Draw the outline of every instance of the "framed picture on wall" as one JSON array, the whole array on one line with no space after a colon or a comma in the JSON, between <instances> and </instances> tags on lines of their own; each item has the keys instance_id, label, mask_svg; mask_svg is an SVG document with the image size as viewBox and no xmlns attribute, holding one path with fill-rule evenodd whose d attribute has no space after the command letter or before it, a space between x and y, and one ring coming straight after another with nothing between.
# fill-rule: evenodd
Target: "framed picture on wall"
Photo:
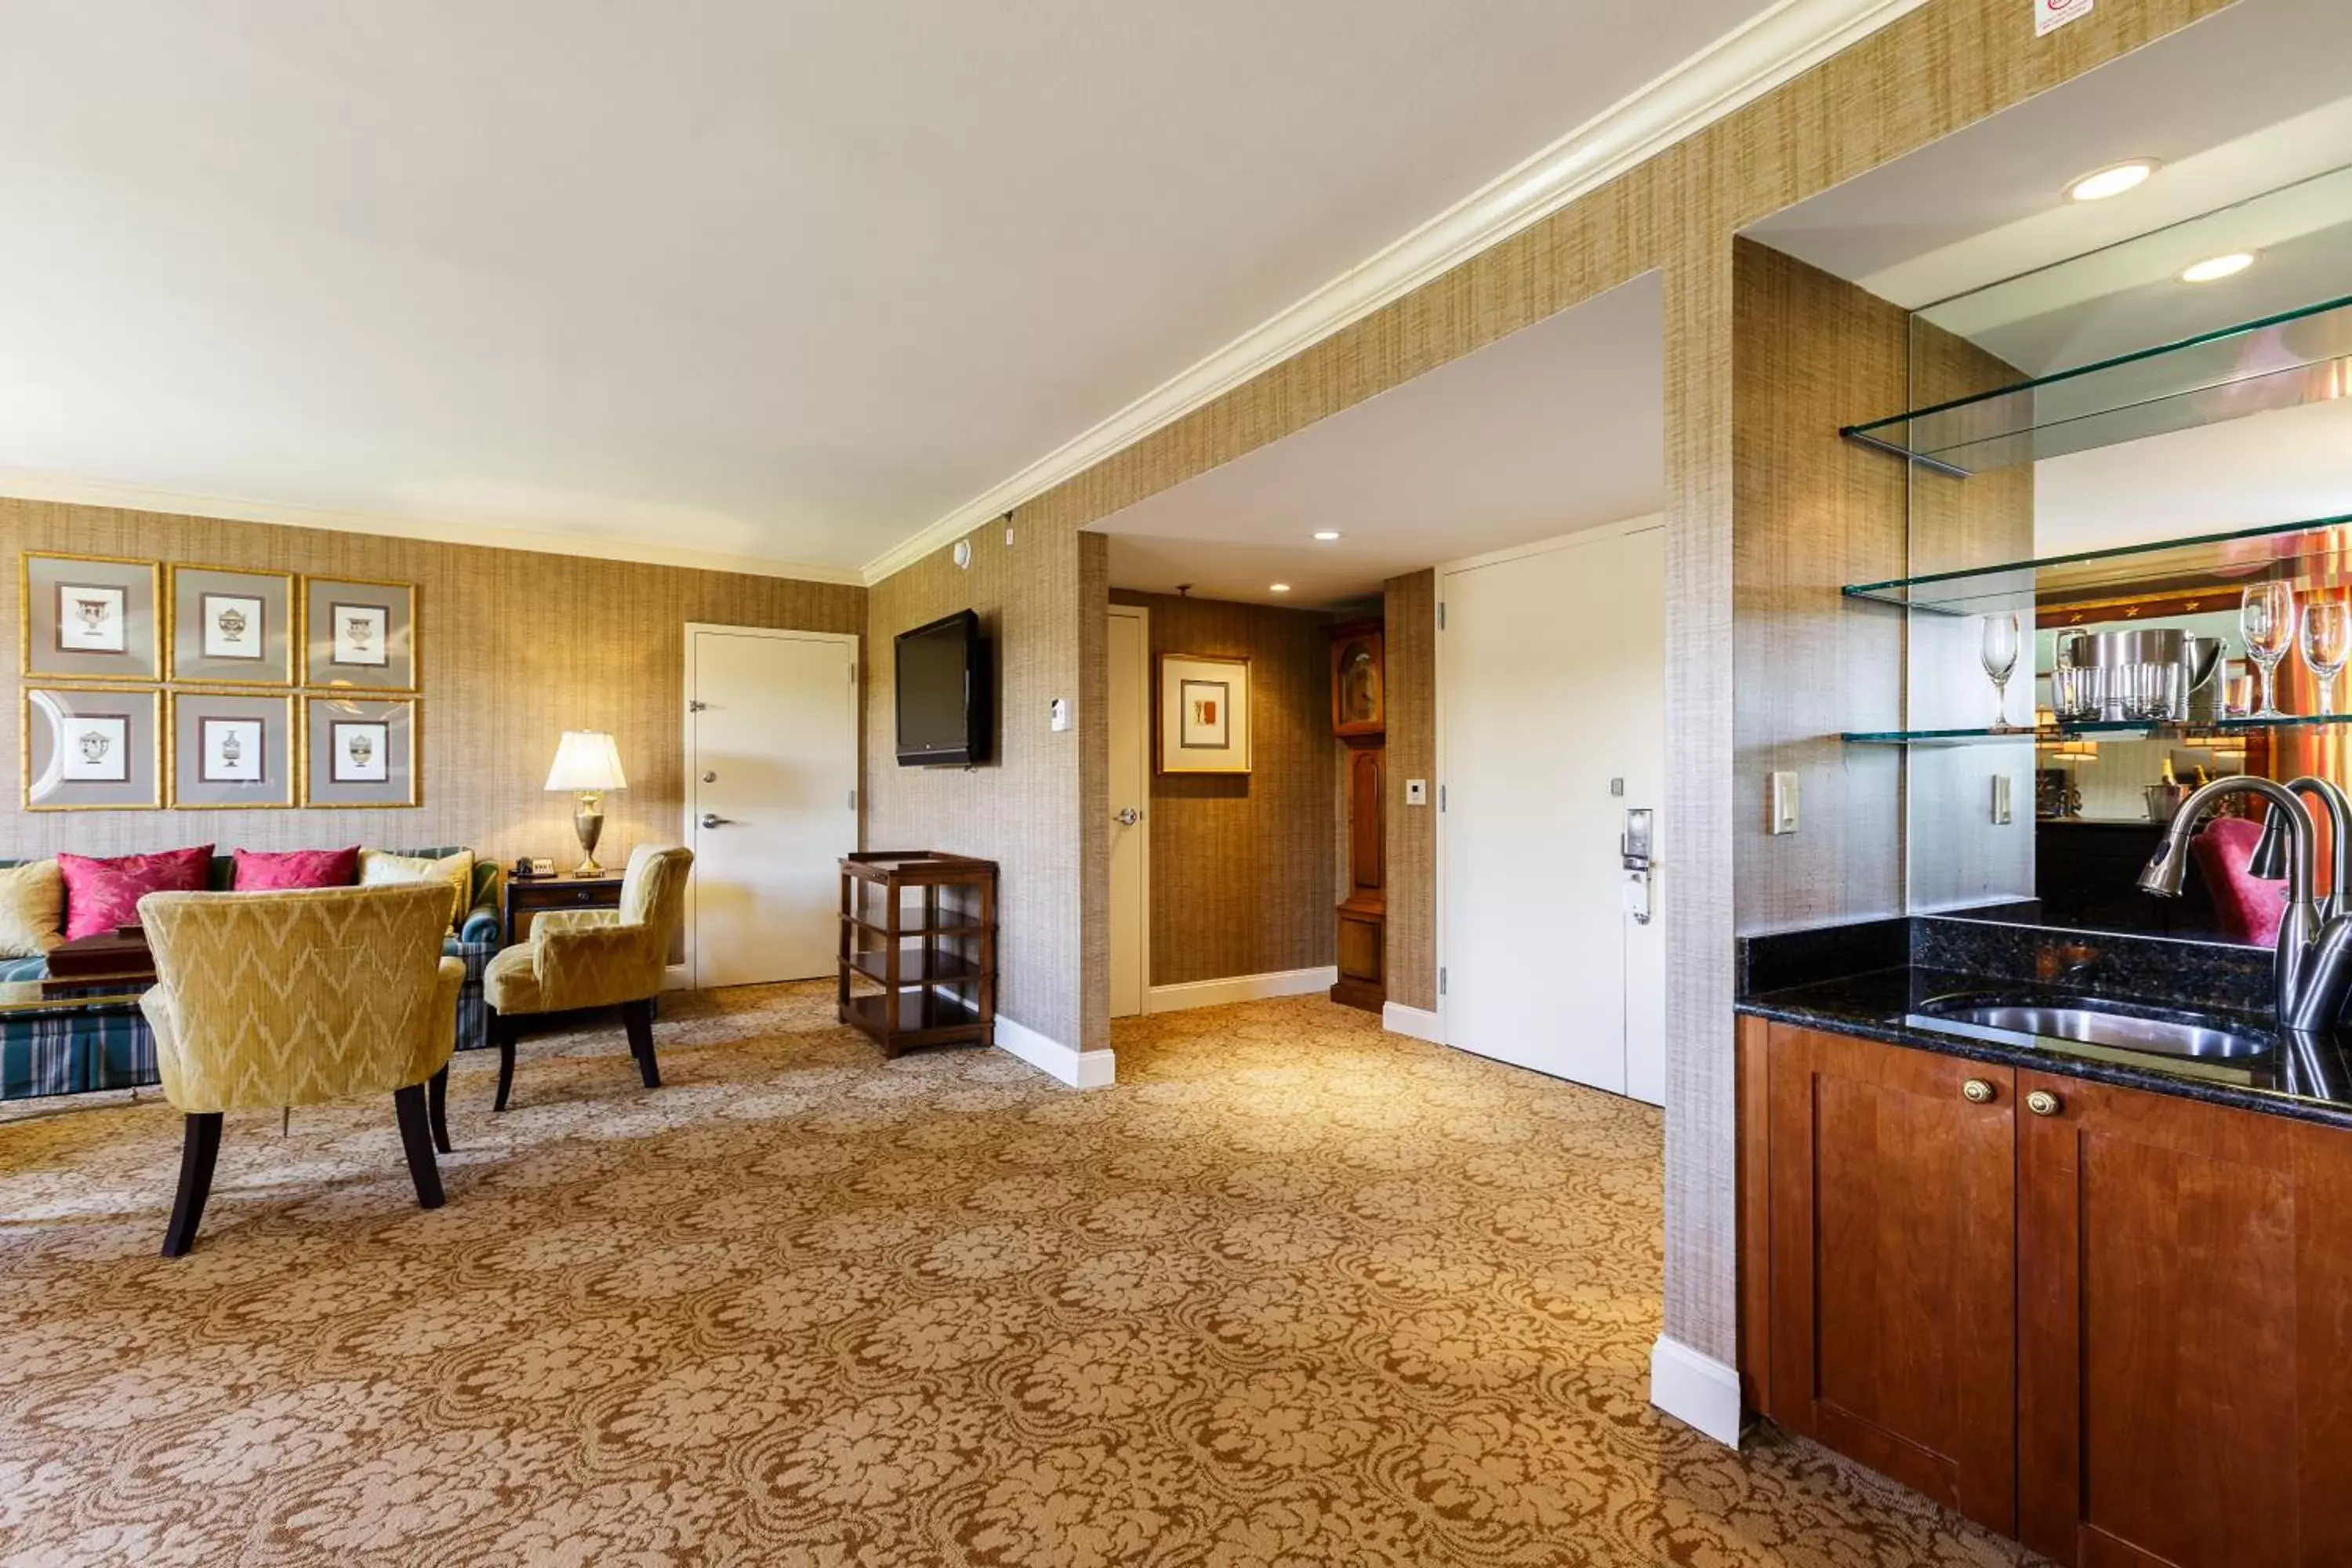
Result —
<instances>
[{"instance_id":1,"label":"framed picture on wall","mask_svg":"<svg viewBox=\"0 0 2352 1568\"><path fill-rule=\"evenodd\" d=\"M168 695L166 728L170 740L170 805L176 808L285 808L295 805L299 752L293 721L293 699L288 694L174 691Z\"/></svg>"},{"instance_id":2,"label":"framed picture on wall","mask_svg":"<svg viewBox=\"0 0 2352 1568\"><path fill-rule=\"evenodd\" d=\"M1250 662L1247 658L1164 654L1158 660L1158 721L1156 727L1156 766L1160 773L1248 773L1251 770Z\"/></svg>"},{"instance_id":3,"label":"framed picture on wall","mask_svg":"<svg viewBox=\"0 0 2352 1568\"><path fill-rule=\"evenodd\" d=\"M117 558L25 552L20 558L21 669L27 678L100 681L151 681L159 679L157 563Z\"/></svg>"},{"instance_id":4,"label":"framed picture on wall","mask_svg":"<svg viewBox=\"0 0 2352 1568\"><path fill-rule=\"evenodd\" d=\"M303 697L304 805L318 807L404 807L421 804L421 756L417 704L409 700L315 694Z\"/></svg>"},{"instance_id":5,"label":"framed picture on wall","mask_svg":"<svg viewBox=\"0 0 2352 1568\"><path fill-rule=\"evenodd\" d=\"M414 691L417 686L417 649L414 616L415 591L412 584L312 577L304 580L304 685L316 688L350 688L390 691Z\"/></svg>"},{"instance_id":6,"label":"framed picture on wall","mask_svg":"<svg viewBox=\"0 0 2352 1568\"><path fill-rule=\"evenodd\" d=\"M23 792L26 810L154 809L162 805L162 754L157 693L154 689L87 689L26 685L23 694Z\"/></svg>"},{"instance_id":7,"label":"framed picture on wall","mask_svg":"<svg viewBox=\"0 0 2352 1568\"><path fill-rule=\"evenodd\" d=\"M173 564L169 571L170 634L167 642L167 679L177 681L198 681L212 685L290 686L294 679L294 628L295 580L293 574Z\"/></svg>"}]
</instances>

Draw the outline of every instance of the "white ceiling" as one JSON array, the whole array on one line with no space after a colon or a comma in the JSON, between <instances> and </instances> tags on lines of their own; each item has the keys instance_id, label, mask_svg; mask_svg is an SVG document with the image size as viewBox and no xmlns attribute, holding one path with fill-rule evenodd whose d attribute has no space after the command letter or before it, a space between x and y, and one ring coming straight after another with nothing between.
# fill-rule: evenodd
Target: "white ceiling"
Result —
<instances>
[{"instance_id":1,"label":"white ceiling","mask_svg":"<svg viewBox=\"0 0 2352 1568\"><path fill-rule=\"evenodd\" d=\"M989 5L542 0L298 6L273 0L8 0L0 20L0 467L198 496L672 548L853 569L1338 275L1458 197L1767 7L1759 0L1631 7L1612 0L1211 0L1160 8L1040 0Z\"/></svg>"},{"instance_id":2,"label":"white ceiling","mask_svg":"<svg viewBox=\"0 0 2352 1568\"><path fill-rule=\"evenodd\" d=\"M2272 258L2227 283L2189 287L2171 280L2180 263L2161 242L2128 248L2121 243L2352 163L2352 107L2342 61L2352 57L2352 6L2340 0L2242 0L2236 6L1758 223L1750 236L1912 310L2014 278L2001 321L1975 320L1958 328L2032 374L2081 362L2136 336L2139 347L2276 309L2291 258ZM2120 252L2064 271L2071 284L2095 273L2116 297L2095 311L2069 297L2067 316L2084 335L2075 339L2034 318L2054 304L2029 273L2110 247ZM2156 175L2133 192L2104 202L2070 203L2063 192L2080 174L2140 157L2163 161ZM2228 249L2226 219L2202 226L2208 247L2189 260ZM2291 237L2273 226L2242 239L2250 247L2277 247ZM2126 255L2159 284L2114 275Z\"/></svg>"},{"instance_id":3,"label":"white ceiling","mask_svg":"<svg viewBox=\"0 0 2352 1568\"><path fill-rule=\"evenodd\" d=\"M1326 608L1375 592L1388 576L1662 510L1664 500L1664 295L1657 274L1648 274L1134 505L1095 525L1110 538L1109 578L1115 586L1164 594L1190 583L1196 596ZM1310 535L1324 528L1342 532L1339 542L1318 544ZM1287 595L1269 592L1276 581L1290 584Z\"/></svg>"}]
</instances>

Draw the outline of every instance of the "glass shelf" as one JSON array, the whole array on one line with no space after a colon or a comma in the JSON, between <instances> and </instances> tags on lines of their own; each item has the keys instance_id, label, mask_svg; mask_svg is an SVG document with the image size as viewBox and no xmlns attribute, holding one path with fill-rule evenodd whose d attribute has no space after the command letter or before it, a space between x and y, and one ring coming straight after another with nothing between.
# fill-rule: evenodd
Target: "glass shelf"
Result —
<instances>
[{"instance_id":1,"label":"glass shelf","mask_svg":"<svg viewBox=\"0 0 2352 1568\"><path fill-rule=\"evenodd\" d=\"M2189 747L2248 732L2352 725L2352 713L2232 720L2196 723L2092 721L2021 727L1843 732L1839 738L1849 744L1914 746L1949 746L2028 742L2048 745L2076 738L2126 740L2171 738Z\"/></svg>"},{"instance_id":2,"label":"glass shelf","mask_svg":"<svg viewBox=\"0 0 2352 1568\"><path fill-rule=\"evenodd\" d=\"M1841 435L1958 477L2345 395L2352 390L2352 297L2346 297L1974 395L1843 428Z\"/></svg>"},{"instance_id":3,"label":"glass shelf","mask_svg":"<svg viewBox=\"0 0 2352 1568\"><path fill-rule=\"evenodd\" d=\"M1845 586L1843 595L1955 616L2078 604L2107 595L2191 595L2208 589L2224 596L2212 608L2233 608L2240 590L2252 581L2352 572L2352 515L2281 523Z\"/></svg>"}]
</instances>

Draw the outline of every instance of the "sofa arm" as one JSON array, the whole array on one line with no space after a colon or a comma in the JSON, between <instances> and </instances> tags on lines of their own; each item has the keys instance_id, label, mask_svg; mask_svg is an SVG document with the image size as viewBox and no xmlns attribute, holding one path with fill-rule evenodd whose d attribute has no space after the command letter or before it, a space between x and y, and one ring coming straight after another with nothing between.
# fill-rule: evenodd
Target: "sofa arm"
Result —
<instances>
[{"instance_id":1,"label":"sofa arm","mask_svg":"<svg viewBox=\"0 0 2352 1568\"><path fill-rule=\"evenodd\" d=\"M503 920L496 905L484 903L474 906L467 914L459 930L459 940L467 944L486 944L495 948L503 943Z\"/></svg>"}]
</instances>

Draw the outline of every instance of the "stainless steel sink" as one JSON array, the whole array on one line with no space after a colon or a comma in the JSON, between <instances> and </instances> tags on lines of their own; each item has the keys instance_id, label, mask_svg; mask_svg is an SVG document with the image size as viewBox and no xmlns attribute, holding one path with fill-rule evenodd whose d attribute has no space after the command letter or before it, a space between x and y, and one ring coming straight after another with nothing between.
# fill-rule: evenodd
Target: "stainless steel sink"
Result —
<instances>
[{"instance_id":1,"label":"stainless steel sink","mask_svg":"<svg viewBox=\"0 0 2352 1568\"><path fill-rule=\"evenodd\" d=\"M2036 1005L1952 1000L1926 1002L1919 1010L1930 1017L1989 1028L2149 1054L2207 1059L2232 1059L2263 1055L2273 1048L2271 1040L2211 1026L2137 1016L2088 1007Z\"/></svg>"}]
</instances>

